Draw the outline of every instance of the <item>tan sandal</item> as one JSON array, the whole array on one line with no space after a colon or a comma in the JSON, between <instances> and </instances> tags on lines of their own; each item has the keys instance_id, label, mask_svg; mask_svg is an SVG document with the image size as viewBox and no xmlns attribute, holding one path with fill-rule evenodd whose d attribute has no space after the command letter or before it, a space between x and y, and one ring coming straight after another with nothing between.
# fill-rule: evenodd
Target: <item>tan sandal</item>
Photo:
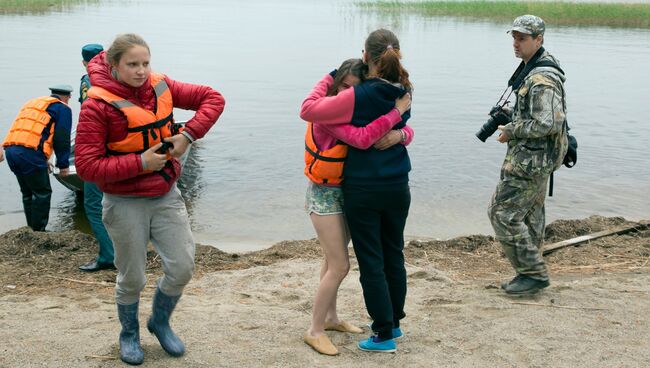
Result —
<instances>
[{"instance_id":1,"label":"tan sandal","mask_svg":"<svg viewBox=\"0 0 650 368\"><path fill-rule=\"evenodd\" d=\"M327 330L333 330L341 332L347 332L351 333L360 334L364 332L361 328L357 327L346 321L341 321L337 324L325 323L325 325L324 329Z\"/></svg>"},{"instance_id":2,"label":"tan sandal","mask_svg":"<svg viewBox=\"0 0 650 368\"><path fill-rule=\"evenodd\" d=\"M320 353L326 355L334 356L339 354L338 350L332 343L325 333L315 337L310 336L308 332L304 336L304 341L315 350Z\"/></svg>"}]
</instances>

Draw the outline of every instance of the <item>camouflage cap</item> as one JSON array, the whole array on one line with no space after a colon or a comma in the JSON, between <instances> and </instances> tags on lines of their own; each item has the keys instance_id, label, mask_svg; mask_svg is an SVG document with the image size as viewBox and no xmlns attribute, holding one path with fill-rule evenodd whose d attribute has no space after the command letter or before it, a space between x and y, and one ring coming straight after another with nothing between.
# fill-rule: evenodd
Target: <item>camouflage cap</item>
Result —
<instances>
[{"instance_id":1,"label":"camouflage cap","mask_svg":"<svg viewBox=\"0 0 650 368\"><path fill-rule=\"evenodd\" d=\"M516 18L513 23L512 28L509 32L517 31L524 34L537 35L543 35L545 31L545 24L543 20L539 17L534 15L523 15Z\"/></svg>"}]
</instances>

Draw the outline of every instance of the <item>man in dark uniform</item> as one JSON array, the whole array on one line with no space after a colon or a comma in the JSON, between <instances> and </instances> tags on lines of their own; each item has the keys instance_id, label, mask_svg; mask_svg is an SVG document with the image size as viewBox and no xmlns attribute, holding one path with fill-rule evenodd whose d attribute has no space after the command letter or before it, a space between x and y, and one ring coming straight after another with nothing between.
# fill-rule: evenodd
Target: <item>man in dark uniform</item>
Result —
<instances>
[{"instance_id":1,"label":"man in dark uniform","mask_svg":"<svg viewBox=\"0 0 650 368\"><path fill-rule=\"evenodd\" d=\"M39 97L29 101L23 106L3 143L7 161L11 170L17 178L22 194L23 205L27 223L34 231L45 231L48 222L51 196L52 192L49 177L49 159L52 153L56 153L56 166L60 169L60 176L67 176L69 171L70 137L72 120L70 107L67 105L73 89L68 85L57 85L48 88L52 91L50 96Z\"/></svg>"},{"instance_id":2,"label":"man in dark uniform","mask_svg":"<svg viewBox=\"0 0 650 368\"><path fill-rule=\"evenodd\" d=\"M103 194L95 183L89 182L84 182L84 208L90 225L99 245L99 255L93 260L78 267L80 270L86 272L94 272L106 269L115 269L114 262L114 253L113 244L102 221L102 204ZM88 44L82 47L82 62L85 69L93 57L103 51L103 47L98 44ZM88 74L82 76L80 83L80 93L79 102L82 103L87 99L87 92L91 86L90 80Z\"/></svg>"},{"instance_id":3,"label":"man in dark uniform","mask_svg":"<svg viewBox=\"0 0 650 368\"><path fill-rule=\"evenodd\" d=\"M93 57L100 53L103 49L102 45L98 44L87 44L82 47L82 63L85 70L88 64ZM82 103L87 99L87 92L91 86L89 77L87 73L81 77L80 86L80 93L79 102Z\"/></svg>"}]
</instances>

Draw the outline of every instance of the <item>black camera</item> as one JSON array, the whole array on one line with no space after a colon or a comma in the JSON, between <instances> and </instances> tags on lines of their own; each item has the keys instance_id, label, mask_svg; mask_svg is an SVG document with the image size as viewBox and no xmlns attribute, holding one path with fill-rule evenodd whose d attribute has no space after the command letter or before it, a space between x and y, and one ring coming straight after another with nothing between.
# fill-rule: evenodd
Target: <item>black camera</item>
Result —
<instances>
[{"instance_id":1,"label":"black camera","mask_svg":"<svg viewBox=\"0 0 650 368\"><path fill-rule=\"evenodd\" d=\"M497 130L499 125L504 125L508 123L512 120L510 115L506 111L502 110L505 105L496 105L491 109L489 113L490 117L482 126L476 134L477 138L484 142Z\"/></svg>"}]
</instances>

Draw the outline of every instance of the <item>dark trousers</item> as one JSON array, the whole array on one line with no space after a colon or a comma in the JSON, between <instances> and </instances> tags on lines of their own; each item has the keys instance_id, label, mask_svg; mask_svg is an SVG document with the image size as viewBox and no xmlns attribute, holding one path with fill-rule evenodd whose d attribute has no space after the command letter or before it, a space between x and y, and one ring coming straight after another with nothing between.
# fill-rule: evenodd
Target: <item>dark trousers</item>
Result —
<instances>
[{"instance_id":1,"label":"dark trousers","mask_svg":"<svg viewBox=\"0 0 650 368\"><path fill-rule=\"evenodd\" d=\"M87 218L91 226L91 228L99 244L99 253L96 260L100 263L114 263L114 251L113 244L107 231L102 221L102 204L103 194L97 186L96 184L89 182L84 182L84 206Z\"/></svg>"},{"instance_id":2,"label":"dark trousers","mask_svg":"<svg viewBox=\"0 0 650 368\"><path fill-rule=\"evenodd\" d=\"M392 339L392 329L399 326L399 320L405 317L404 306L407 289L403 250L404 246L403 233L411 201L409 186L405 184L395 187L378 189L343 186L344 202L344 212L349 226L354 249L359 264L360 280L367 310L373 321L372 328L381 339Z\"/></svg>"},{"instance_id":3,"label":"dark trousers","mask_svg":"<svg viewBox=\"0 0 650 368\"><path fill-rule=\"evenodd\" d=\"M48 169L37 170L27 175L16 175L21 191L24 210L28 226L35 231L45 231L49 218L50 205L52 190L50 184Z\"/></svg>"}]
</instances>

